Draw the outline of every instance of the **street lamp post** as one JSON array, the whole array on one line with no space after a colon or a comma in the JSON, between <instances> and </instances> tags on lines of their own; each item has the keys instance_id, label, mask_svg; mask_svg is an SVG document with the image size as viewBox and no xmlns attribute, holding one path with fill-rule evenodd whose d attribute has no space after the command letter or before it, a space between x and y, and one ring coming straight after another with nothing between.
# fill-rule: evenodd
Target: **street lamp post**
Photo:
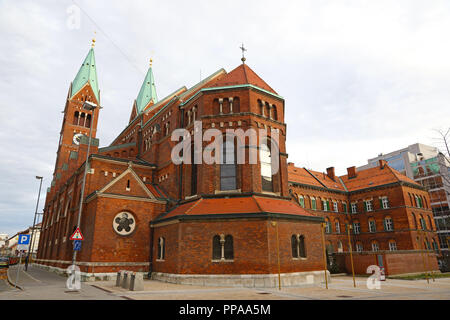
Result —
<instances>
[{"instance_id":1,"label":"street lamp post","mask_svg":"<svg viewBox=\"0 0 450 320\"><path fill-rule=\"evenodd\" d=\"M348 242L350 255L351 261L352 270L353 282L355 288L356 286L355 279L354 266L352 252L352 245L350 235L350 230L352 229L352 225L350 224L347 225Z\"/></svg>"},{"instance_id":2,"label":"street lamp post","mask_svg":"<svg viewBox=\"0 0 450 320\"><path fill-rule=\"evenodd\" d=\"M88 164L90 148L91 143L92 131L92 127L94 124L95 109L97 108L97 105L91 102L87 101L83 103L83 109L87 110L88 111L92 111L92 118L90 127L89 132L88 148L87 149L85 165L83 178L80 199L79 208L77 222L77 228L80 228L81 218L84 194L86 179ZM72 265L75 265L76 258L77 254L77 250L74 250L72 260Z\"/></svg>"},{"instance_id":3,"label":"street lamp post","mask_svg":"<svg viewBox=\"0 0 450 320\"><path fill-rule=\"evenodd\" d=\"M38 193L37 202L35 211L33 224L31 236L30 241L30 246L28 250L27 261L26 259L25 270L27 271L29 261L30 257L30 254L34 247L34 236L36 220L37 213L39 202L41 190L43 179L44 178L40 176L36 176L36 179L40 180L39 192Z\"/></svg>"},{"instance_id":4,"label":"street lamp post","mask_svg":"<svg viewBox=\"0 0 450 320\"><path fill-rule=\"evenodd\" d=\"M323 249L323 253L324 271L325 281L326 285L326 289L328 289L327 269L326 252L325 235L324 228L325 230L325 223L321 223L322 242Z\"/></svg>"},{"instance_id":5,"label":"street lamp post","mask_svg":"<svg viewBox=\"0 0 450 320\"><path fill-rule=\"evenodd\" d=\"M279 290L281 290L281 277L280 264L280 260L279 243L278 225L279 224L275 221L272 221L272 226L276 227L276 231L277 251L278 271L278 278Z\"/></svg>"}]
</instances>

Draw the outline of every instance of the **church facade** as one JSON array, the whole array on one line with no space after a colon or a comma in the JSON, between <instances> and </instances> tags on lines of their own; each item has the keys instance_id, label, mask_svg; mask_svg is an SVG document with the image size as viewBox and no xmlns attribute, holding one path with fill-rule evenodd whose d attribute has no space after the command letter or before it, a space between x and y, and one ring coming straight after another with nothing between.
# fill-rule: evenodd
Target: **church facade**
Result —
<instances>
[{"instance_id":1,"label":"church facade","mask_svg":"<svg viewBox=\"0 0 450 320\"><path fill-rule=\"evenodd\" d=\"M143 272L155 279L173 282L199 284L233 284L251 286L275 286L280 273L283 284L319 283L324 280L324 243L322 239L322 227L326 232L326 249L329 255L336 253L345 267L346 259L345 225L359 226L355 219L359 219L360 232L351 234L359 268L363 270L368 261L363 253L375 258L377 251L403 251L415 263L407 272L424 271L416 260L426 253L429 268L437 269L434 253L417 244L420 229L431 244L435 238L433 218L428 229L413 228L412 213L426 220L431 214L428 195L422 187L395 172L384 163L379 171L356 172L354 177L334 177L334 169L330 168L327 176L288 164L286 145L285 100L243 61L231 73L221 69L190 88L181 87L162 99L157 99L154 75L150 66L132 108L129 123L108 147L100 147L96 137L100 108L86 110L86 102L101 106L94 51L92 47L68 91L52 183L47 191L37 263L53 270L63 271L72 263L73 245L69 238L76 229L80 202L82 206L80 229L85 238L75 260L85 279L114 277L119 269ZM182 141L186 147L179 156L201 160L206 150L220 161L212 163L197 161L174 163L173 151ZM395 228L387 230L388 236L372 229L365 236L366 220L372 218L380 225L385 216L390 217ZM364 211L364 218L351 211L354 205L367 204L370 198L375 211ZM410 208L408 193L420 198L424 204L421 208ZM244 134L251 131L266 133L264 141L258 136L255 140ZM378 217L376 198L389 204ZM252 152L256 152L256 162L237 162L239 154L250 160ZM218 150L211 147L211 141L223 137L225 141ZM185 133L174 140L174 132L181 129ZM215 139L205 137L209 131L215 133ZM87 164L89 133L92 137ZM401 273L407 269L399 266L394 273ZM83 179L86 164L87 172L84 186ZM244 133L239 137L229 132Z\"/></svg>"}]
</instances>

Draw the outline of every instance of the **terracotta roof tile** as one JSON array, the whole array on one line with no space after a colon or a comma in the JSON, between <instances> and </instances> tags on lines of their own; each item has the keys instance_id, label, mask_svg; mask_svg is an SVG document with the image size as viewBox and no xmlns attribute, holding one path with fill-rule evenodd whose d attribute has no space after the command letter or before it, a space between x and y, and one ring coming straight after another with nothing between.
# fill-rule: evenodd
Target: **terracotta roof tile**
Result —
<instances>
[{"instance_id":1,"label":"terracotta roof tile","mask_svg":"<svg viewBox=\"0 0 450 320\"><path fill-rule=\"evenodd\" d=\"M274 90L261 78L249 67L245 64L241 64L233 70L226 75L209 85L209 87L213 87L232 86L237 85L250 84L273 93L276 94L278 93Z\"/></svg>"},{"instance_id":2,"label":"terracotta roof tile","mask_svg":"<svg viewBox=\"0 0 450 320\"><path fill-rule=\"evenodd\" d=\"M237 214L267 212L272 213L291 214L295 215L314 216L294 202L284 199L268 198L257 196L252 196L250 197L216 198L203 198L187 203L181 205L166 214L161 216L161 218L168 218L181 215L205 215L228 214Z\"/></svg>"}]
</instances>

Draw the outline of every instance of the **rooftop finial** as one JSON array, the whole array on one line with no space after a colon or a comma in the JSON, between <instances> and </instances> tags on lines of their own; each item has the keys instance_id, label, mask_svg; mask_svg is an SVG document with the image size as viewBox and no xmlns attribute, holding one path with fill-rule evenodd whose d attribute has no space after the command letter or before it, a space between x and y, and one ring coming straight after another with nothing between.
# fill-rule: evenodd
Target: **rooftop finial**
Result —
<instances>
[{"instance_id":1,"label":"rooftop finial","mask_svg":"<svg viewBox=\"0 0 450 320\"><path fill-rule=\"evenodd\" d=\"M152 63L153 61L151 57L149 61L150 63L150 67L152 67Z\"/></svg>"},{"instance_id":2,"label":"rooftop finial","mask_svg":"<svg viewBox=\"0 0 450 320\"><path fill-rule=\"evenodd\" d=\"M244 64L246 60L246 59L244 55L244 52L248 50L244 47L243 42L242 45L240 48L242 51L242 56L241 60Z\"/></svg>"},{"instance_id":3,"label":"rooftop finial","mask_svg":"<svg viewBox=\"0 0 450 320\"><path fill-rule=\"evenodd\" d=\"M94 38L92 40L92 48L94 48L96 40L95 39L96 32L94 30Z\"/></svg>"}]
</instances>

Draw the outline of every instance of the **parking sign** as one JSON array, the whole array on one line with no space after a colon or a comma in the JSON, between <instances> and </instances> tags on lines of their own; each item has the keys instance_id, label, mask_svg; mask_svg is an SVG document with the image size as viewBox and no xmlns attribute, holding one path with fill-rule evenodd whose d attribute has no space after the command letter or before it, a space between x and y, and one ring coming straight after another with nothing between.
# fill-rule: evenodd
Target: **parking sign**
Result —
<instances>
[{"instance_id":1,"label":"parking sign","mask_svg":"<svg viewBox=\"0 0 450 320\"><path fill-rule=\"evenodd\" d=\"M23 234L19 235L19 237L18 244L21 245L27 245L29 244L31 235L27 234Z\"/></svg>"}]
</instances>

